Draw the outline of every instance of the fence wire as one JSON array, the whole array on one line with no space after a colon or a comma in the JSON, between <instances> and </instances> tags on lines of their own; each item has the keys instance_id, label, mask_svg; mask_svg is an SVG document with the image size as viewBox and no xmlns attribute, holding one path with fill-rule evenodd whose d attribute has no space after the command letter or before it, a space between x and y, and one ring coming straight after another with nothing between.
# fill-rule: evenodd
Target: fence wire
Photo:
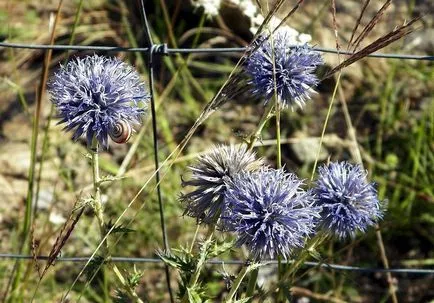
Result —
<instances>
[{"instance_id":1,"label":"fence wire","mask_svg":"<svg viewBox=\"0 0 434 303\"><path fill-rule=\"evenodd\" d=\"M220 53L238 53L243 52L247 49L244 47L230 48L168 48L166 44L156 44L151 47L129 47L107 46L93 46L71 45L44 45L32 44L16 43L0 42L0 48L30 49L37 50L59 50L102 51L125 52L137 52L150 53L164 55L182 54L205 53L213 54ZM375 53L367 55L367 57L380 58L411 60L434 61L434 55L418 55L391 53ZM313 49L319 52L346 55L351 55L354 53L340 50L339 52L335 49L331 48L317 47L313 47Z\"/></svg>"},{"instance_id":2,"label":"fence wire","mask_svg":"<svg viewBox=\"0 0 434 303\"><path fill-rule=\"evenodd\" d=\"M344 271L349 271L365 273L387 273L387 272L400 274L419 275L434 275L434 269L404 268L391 268L387 269L381 268L373 268L353 266L318 262L304 262L304 266L315 267L320 267L326 269ZM162 260L158 258L132 257L111 257L111 261L117 263L139 263L162 264ZM50 258L47 256L37 256L13 254L0 254L0 259L8 259L35 260L45 261ZM206 261L208 265L243 265L247 262L240 260L228 260L215 259ZM90 257L88 256L84 256L82 257L57 257L56 262L84 263L88 261ZM278 260L263 260L264 265L268 266L278 265ZM294 260L282 260L282 262L290 264L294 262Z\"/></svg>"}]
</instances>

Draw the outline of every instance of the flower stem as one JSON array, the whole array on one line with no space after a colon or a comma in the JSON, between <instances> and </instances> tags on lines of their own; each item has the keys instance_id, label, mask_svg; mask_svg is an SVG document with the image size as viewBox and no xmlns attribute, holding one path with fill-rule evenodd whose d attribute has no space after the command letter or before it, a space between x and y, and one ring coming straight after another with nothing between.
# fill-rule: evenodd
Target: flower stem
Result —
<instances>
[{"instance_id":1,"label":"flower stem","mask_svg":"<svg viewBox=\"0 0 434 303\"><path fill-rule=\"evenodd\" d=\"M249 137L249 141L247 143L249 152L252 150L255 143L260 136L263 129L265 125L274 115L273 110L275 105L271 102L269 102L254 133ZM255 289L258 275L259 268L253 270L251 274L249 279L248 286L246 294L249 297L253 296L253 293ZM278 143L280 151L280 137L279 135ZM279 134L280 136L280 131Z\"/></svg>"},{"instance_id":2,"label":"flower stem","mask_svg":"<svg viewBox=\"0 0 434 303\"><path fill-rule=\"evenodd\" d=\"M248 297L252 298L256 286L258 276L259 268L255 269L254 269L250 275L247 288L246 295ZM250 300L247 302L251 302L252 299L248 299Z\"/></svg>"},{"instance_id":3,"label":"flower stem","mask_svg":"<svg viewBox=\"0 0 434 303\"><path fill-rule=\"evenodd\" d=\"M93 201L94 202L93 206L95 215L98 221L101 237L103 239L106 233L104 221L103 210L101 199L100 177L99 168L98 144L98 143L97 143L95 138L91 150L92 161L93 183L94 194ZM106 240L104 239L103 250L104 258L108 253L108 245Z\"/></svg>"},{"instance_id":4,"label":"flower stem","mask_svg":"<svg viewBox=\"0 0 434 303\"><path fill-rule=\"evenodd\" d=\"M96 139L93 139L92 147L90 151L92 156L93 186L94 188L93 206L95 215L97 219L100 231L100 236L103 241L102 250L104 261L110 261L111 256L109 252L107 240L104 240L106 235L106 227L104 221L104 216L103 209L101 201L101 190L100 186L101 182L99 168L98 143ZM134 302L143 303L142 301L135 292L135 291L127 282L115 264L109 262L109 267L114 271L115 275L123 287L134 300ZM103 267L101 269L103 274L104 280L103 282L105 287L107 286L107 277L106 273ZM109 302L108 293L105 288L104 293L105 297L104 302Z\"/></svg>"},{"instance_id":5,"label":"flower stem","mask_svg":"<svg viewBox=\"0 0 434 303\"><path fill-rule=\"evenodd\" d=\"M301 251L297 258L291 265L289 269L285 273L282 278L282 281L289 279L290 275L295 274L297 270L301 267L310 255L310 252L315 250L315 248L322 244L327 238L329 236L325 233L321 232L314 237L306 244L306 248Z\"/></svg>"},{"instance_id":6,"label":"flower stem","mask_svg":"<svg viewBox=\"0 0 434 303\"><path fill-rule=\"evenodd\" d=\"M214 225L211 225L205 240L201 249L201 252L200 257L196 265L195 271L191 277L187 288L193 288L196 284L199 278L201 270L206 262L207 257L208 253L208 250L212 242L212 239L216 228L216 224L212 224ZM186 291L183 296L182 301L184 303L184 302L188 302L188 289L186 289Z\"/></svg>"},{"instance_id":7,"label":"flower stem","mask_svg":"<svg viewBox=\"0 0 434 303\"><path fill-rule=\"evenodd\" d=\"M280 122L280 111L279 104L276 100L276 135L277 153L277 164L276 162L277 168L281 168L282 167L281 152L281 141Z\"/></svg>"},{"instance_id":8,"label":"flower stem","mask_svg":"<svg viewBox=\"0 0 434 303\"><path fill-rule=\"evenodd\" d=\"M260 138L261 132L265 125L274 115L273 111L274 105L272 102L269 102L266 108L256 129L253 134L250 135L249 140L248 142L247 140L248 150L251 151L258 138Z\"/></svg>"},{"instance_id":9,"label":"flower stem","mask_svg":"<svg viewBox=\"0 0 434 303\"><path fill-rule=\"evenodd\" d=\"M192 240L192 241L191 245L189 249L189 253L191 254L193 250L195 242L197 238L198 232L200 228L200 226L198 223Z\"/></svg>"},{"instance_id":10,"label":"flower stem","mask_svg":"<svg viewBox=\"0 0 434 303\"><path fill-rule=\"evenodd\" d=\"M239 272L237 277L233 284L231 289L224 301L224 302L228 303L233 301L232 300L238 289L242 281L249 270L251 269L250 266L243 266L242 270Z\"/></svg>"}]
</instances>

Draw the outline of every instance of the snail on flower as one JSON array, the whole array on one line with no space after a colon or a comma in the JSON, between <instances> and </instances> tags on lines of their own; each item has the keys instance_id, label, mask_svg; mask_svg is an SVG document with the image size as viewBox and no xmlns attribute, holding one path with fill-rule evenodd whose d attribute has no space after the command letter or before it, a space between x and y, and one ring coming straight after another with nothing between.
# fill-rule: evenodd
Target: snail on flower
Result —
<instances>
[{"instance_id":1,"label":"snail on flower","mask_svg":"<svg viewBox=\"0 0 434 303\"><path fill-rule=\"evenodd\" d=\"M111 139L116 143L121 144L125 143L130 139L132 132L132 128L130 124L124 120L120 120L115 123L113 127L110 128L108 133Z\"/></svg>"}]
</instances>

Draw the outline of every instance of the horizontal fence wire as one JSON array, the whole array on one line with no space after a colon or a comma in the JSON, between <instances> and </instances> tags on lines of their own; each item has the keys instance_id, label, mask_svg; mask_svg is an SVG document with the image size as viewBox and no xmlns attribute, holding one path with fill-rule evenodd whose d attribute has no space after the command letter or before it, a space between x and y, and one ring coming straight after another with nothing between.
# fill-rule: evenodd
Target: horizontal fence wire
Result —
<instances>
[{"instance_id":1,"label":"horizontal fence wire","mask_svg":"<svg viewBox=\"0 0 434 303\"><path fill-rule=\"evenodd\" d=\"M387 273L387 272L399 274L428 275L434 274L434 269L404 268L392 268L388 269L380 268L372 268L332 264L317 262L304 262L304 266L315 267L320 267L325 269L329 269L343 271L349 271L365 273ZM160 259L156 258L132 257L111 257L110 260L116 263L149 263L160 264L164 262ZM0 259L5 259L38 260L45 261L50 258L47 256L37 256L14 254L0 254ZM207 261L207 264L214 265L242 265L247 263L241 260L224 260L215 259ZM59 257L55 259L55 262L62 262L83 263L88 261L89 257L84 256L82 257ZM264 265L277 265L279 261L275 260L263 260ZM289 264L295 262L292 260L282 260L283 263L287 263Z\"/></svg>"},{"instance_id":2,"label":"horizontal fence wire","mask_svg":"<svg viewBox=\"0 0 434 303\"><path fill-rule=\"evenodd\" d=\"M94 46L72 45L46 45L28 44L14 43L0 42L0 48L30 49L37 50L59 50L104 51L127 52L140 52L149 53L150 48L154 54L166 55L179 54L206 53L212 54L219 53L224 53L243 52L247 49L245 47L229 48L168 48L166 44L162 44L154 45L152 48L146 47L129 47L107 46ZM434 55L416 55L406 54L384 53L374 53L367 56L368 57L393 59L412 60L434 61ZM314 47L313 49L319 52L347 55L355 54L353 52L343 51L342 50L338 51L332 48Z\"/></svg>"}]
</instances>

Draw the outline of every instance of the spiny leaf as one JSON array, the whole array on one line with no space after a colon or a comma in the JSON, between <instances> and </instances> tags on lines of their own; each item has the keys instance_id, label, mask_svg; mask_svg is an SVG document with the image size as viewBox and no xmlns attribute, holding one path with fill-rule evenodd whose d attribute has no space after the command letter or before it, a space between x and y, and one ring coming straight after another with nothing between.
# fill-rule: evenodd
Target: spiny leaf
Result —
<instances>
[{"instance_id":1,"label":"spiny leaf","mask_svg":"<svg viewBox=\"0 0 434 303\"><path fill-rule=\"evenodd\" d=\"M321 261L321 256L320 254L316 249L312 248L308 250L310 256L314 258L315 260L320 261Z\"/></svg>"},{"instance_id":2,"label":"spiny leaf","mask_svg":"<svg viewBox=\"0 0 434 303\"><path fill-rule=\"evenodd\" d=\"M85 270L85 275L89 277L87 278L92 278L96 271L98 271L101 267L104 262L104 258L101 256L95 256L89 263Z\"/></svg>"},{"instance_id":3,"label":"spiny leaf","mask_svg":"<svg viewBox=\"0 0 434 303\"><path fill-rule=\"evenodd\" d=\"M235 241L229 241L231 242L226 242L220 243L214 242L212 246L211 244L210 250L208 254L210 258L216 257L229 250L234 246Z\"/></svg>"},{"instance_id":4,"label":"spiny leaf","mask_svg":"<svg viewBox=\"0 0 434 303\"><path fill-rule=\"evenodd\" d=\"M131 302L131 300L126 292L123 291L119 289L117 289L114 297L113 298L113 302L118 303L127 303Z\"/></svg>"},{"instance_id":5,"label":"spiny leaf","mask_svg":"<svg viewBox=\"0 0 434 303\"><path fill-rule=\"evenodd\" d=\"M161 250L157 250L157 255L167 264L182 271L183 272L187 271L191 273L192 272L194 271L195 267L195 262L193 258L187 253L180 251L173 250L170 252L165 252Z\"/></svg>"},{"instance_id":6,"label":"spiny leaf","mask_svg":"<svg viewBox=\"0 0 434 303\"><path fill-rule=\"evenodd\" d=\"M116 226L111 222L113 221L109 221L106 225L106 230L111 230L110 234L119 233L124 233L135 232L135 230L125 227L121 224Z\"/></svg>"}]
</instances>

